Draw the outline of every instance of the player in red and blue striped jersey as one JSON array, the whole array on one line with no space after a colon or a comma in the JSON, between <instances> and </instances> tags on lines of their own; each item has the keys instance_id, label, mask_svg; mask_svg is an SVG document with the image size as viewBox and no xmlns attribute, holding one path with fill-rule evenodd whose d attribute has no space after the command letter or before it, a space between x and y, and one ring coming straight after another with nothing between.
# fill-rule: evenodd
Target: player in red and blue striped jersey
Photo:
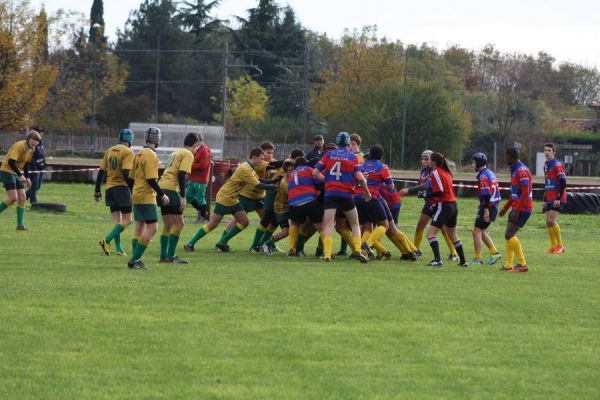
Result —
<instances>
[{"instance_id":1,"label":"player in red and blue striped jersey","mask_svg":"<svg viewBox=\"0 0 600 400\"><path fill-rule=\"evenodd\" d=\"M362 262L368 262L367 258L360 252L361 238L358 216L353 198L355 182L359 182L366 187L367 183L361 172L362 167L357 156L348 149L350 142L350 135L346 132L339 132L336 138L338 149L329 151L315 166L314 177L325 182L325 209L323 223L323 240L324 250L323 261L330 261L332 256L332 235L335 221L336 211L339 208L346 218L350 226L352 234L352 257ZM365 201L370 201L371 196L367 191L365 195Z\"/></svg>"},{"instance_id":2,"label":"player in red and blue striped jersey","mask_svg":"<svg viewBox=\"0 0 600 400\"><path fill-rule=\"evenodd\" d=\"M473 155L471 159L471 165L477 173L479 205L474 227L472 231L474 244L474 258L471 264L483 264L482 253L481 255L482 241L488 247L490 254L488 260L488 264L493 264L502 257L494 245L493 241L486 231L490 224L495 220L498 213L498 205L501 199L499 188L498 181L494 173L487 168L487 157L484 153L478 152Z\"/></svg>"},{"instance_id":3,"label":"player in red and blue striped jersey","mask_svg":"<svg viewBox=\"0 0 600 400\"><path fill-rule=\"evenodd\" d=\"M544 154L546 161L544 166L545 188L545 199L543 211L546 213L547 228L551 241L551 247L545 252L551 254L560 254L565 251L562 240L560 228L557 222L557 217L567 200L566 184L566 172L564 166L555 157L556 150L553 143L546 143L544 146Z\"/></svg>"},{"instance_id":4,"label":"player in red and blue striped jersey","mask_svg":"<svg viewBox=\"0 0 600 400\"><path fill-rule=\"evenodd\" d=\"M321 224L323 217L323 203L318 199L319 193L317 186L321 183L313 177L313 168L308 165L308 160L304 157L298 157L295 161L294 168L292 172L288 174L288 201L290 208L290 218L289 241L290 249L287 256L292 256L297 255L297 244L301 227L308 221L313 224L318 231L321 231Z\"/></svg>"},{"instance_id":5,"label":"player in red and blue striped jersey","mask_svg":"<svg viewBox=\"0 0 600 400\"><path fill-rule=\"evenodd\" d=\"M503 217L511 206L512 209L508 217L507 226L505 234L506 245L505 258L505 265L501 270L516 272L527 272L528 268L522 248L521 243L516 234L519 229L523 228L530 216L533 209L532 186L532 177L529 169L519 158L519 153L518 149L510 147L505 152L505 161L510 166L511 176L511 196L500 212L498 216ZM513 255L516 255L518 261L517 265L513 267Z\"/></svg>"}]
</instances>

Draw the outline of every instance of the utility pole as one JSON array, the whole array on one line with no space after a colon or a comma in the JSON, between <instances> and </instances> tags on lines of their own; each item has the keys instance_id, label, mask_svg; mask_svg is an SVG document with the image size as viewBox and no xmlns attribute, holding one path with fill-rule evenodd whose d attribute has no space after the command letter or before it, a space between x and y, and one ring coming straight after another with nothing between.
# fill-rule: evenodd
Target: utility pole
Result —
<instances>
[{"instance_id":1,"label":"utility pole","mask_svg":"<svg viewBox=\"0 0 600 400\"><path fill-rule=\"evenodd\" d=\"M92 72L93 76L92 91L92 104L91 127L91 136L90 151L92 154L95 150L95 130L96 98L97 71L97 32L101 25L97 23L93 23L92 28L93 36L92 34L93 46L93 61Z\"/></svg>"},{"instance_id":2,"label":"utility pole","mask_svg":"<svg viewBox=\"0 0 600 400\"><path fill-rule=\"evenodd\" d=\"M159 93L159 74L160 52L160 32L157 36L157 42L156 59L156 63L155 90L155 105L154 122L158 124L159 97L158 99Z\"/></svg>"},{"instance_id":3,"label":"utility pole","mask_svg":"<svg viewBox=\"0 0 600 400\"><path fill-rule=\"evenodd\" d=\"M408 60L408 47L405 51L404 79L403 98L403 117L402 121L401 142L401 152L400 163L401 169L405 168L404 160L405 150L405 141L406 125L407 103L407 89L408 81L407 83Z\"/></svg>"},{"instance_id":4,"label":"utility pole","mask_svg":"<svg viewBox=\"0 0 600 400\"><path fill-rule=\"evenodd\" d=\"M227 102L228 80L228 60L229 46L226 40L224 44L223 61L223 88L222 111L222 124L224 131L226 126L226 106Z\"/></svg>"},{"instance_id":5,"label":"utility pole","mask_svg":"<svg viewBox=\"0 0 600 400\"><path fill-rule=\"evenodd\" d=\"M309 46L308 42L305 43L304 60L304 72L303 103L303 143L305 146L307 142L308 120L308 98L309 92L308 81L309 59Z\"/></svg>"}]
</instances>

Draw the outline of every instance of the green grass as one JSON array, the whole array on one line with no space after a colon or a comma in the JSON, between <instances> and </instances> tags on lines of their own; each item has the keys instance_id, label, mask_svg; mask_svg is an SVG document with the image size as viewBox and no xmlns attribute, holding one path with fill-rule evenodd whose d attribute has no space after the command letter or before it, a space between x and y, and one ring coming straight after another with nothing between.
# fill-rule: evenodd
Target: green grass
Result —
<instances>
[{"instance_id":1,"label":"green grass","mask_svg":"<svg viewBox=\"0 0 600 400\"><path fill-rule=\"evenodd\" d=\"M150 271L128 270L125 258L102 256L97 241L111 226L108 209L92 200L92 185L45 184L40 193L41 200L67 203L69 210L65 215L27 211L28 232L15 232L15 207L0 215L0 399L42 398L239 399L359 399L376 398L439 399L505 399L588 399L600 397L600 305L597 216L560 216L567 252L559 257L543 254L549 244L542 214L536 213L520 235L531 270L526 274L500 273L496 267L480 266L463 269L451 264L438 271L397 259L365 265L340 259L325 265L312 258L299 259L276 255L269 258L247 254L253 228L231 241L233 253L219 254L212 249L221 228L197 244L195 254L181 254L192 262L187 266L158 264L158 237L151 244L144 257ZM475 201L460 200L459 233L472 257L469 228L474 217ZM401 224L411 236L421 202L408 197L401 215ZM503 250L503 219L490 230L499 248ZM184 229L182 242L191 237L199 225L190 224ZM128 249L132 228L123 233ZM313 253L314 241L306 247ZM431 251L425 248L427 262Z\"/></svg>"}]
</instances>

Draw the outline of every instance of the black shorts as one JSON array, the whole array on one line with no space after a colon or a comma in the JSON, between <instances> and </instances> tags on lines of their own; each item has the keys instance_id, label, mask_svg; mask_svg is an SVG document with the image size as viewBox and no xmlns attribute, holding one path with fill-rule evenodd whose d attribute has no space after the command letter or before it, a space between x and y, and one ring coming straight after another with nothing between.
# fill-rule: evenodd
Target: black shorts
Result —
<instances>
[{"instance_id":1,"label":"black shorts","mask_svg":"<svg viewBox=\"0 0 600 400\"><path fill-rule=\"evenodd\" d=\"M350 197L326 196L325 201L324 209L338 209L343 212L349 211L355 208L354 198Z\"/></svg>"},{"instance_id":2,"label":"black shorts","mask_svg":"<svg viewBox=\"0 0 600 400\"><path fill-rule=\"evenodd\" d=\"M431 225L435 227L440 229L444 226L451 228L455 228L457 224L458 208L456 202L441 202L436 204L433 210L433 214L431 222Z\"/></svg>"},{"instance_id":3,"label":"black shorts","mask_svg":"<svg viewBox=\"0 0 600 400\"><path fill-rule=\"evenodd\" d=\"M105 191L105 204L110 207L111 212L119 211L123 213L132 213L132 198L130 189L126 186L115 186L110 188Z\"/></svg>"},{"instance_id":4,"label":"black shorts","mask_svg":"<svg viewBox=\"0 0 600 400\"><path fill-rule=\"evenodd\" d=\"M374 223L387 220L387 217L385 211L381 202L379 199L371 199L369 202L365 201L364 197L356 197L355 202L359 218L359 224L363 225L370 222Z\"/></svg>"},{"instance_id":5,"label":"black shorts","mask_svg":"<svg viewBox=\"0 0 600 400\"><path fill-rule=\"evenodd\" d=\"M519 211L517 216L515 210L511 210L511 211L508 217L508 222L512 224L516 225L520 228L523 228L526 223L531 215L531 211Z\"/></svg>"},{"instance_id":6,"label":"black shorts","mask_svg":"<svg viewBox=\"0 0 600 400\"><path fill-rule=\"evenodd\" d=\"M160 207L162 215L182 215L184 211L180 210L181 203L181 199L180 195L176 191L170 190L164 190L164 194L165 193L169 199L169 204L165 206L161 205L161 201L160 198L157 198L157 202Z\"/></svg>"},{"instance_id":7,"label":"black shorts","mask_svg":"<svg viewBox=\"0 0 600 400\"><path fill-rule=\"evenodd\" d=\"M484 209L480 208L478 210L474 225L475 227L480 229L483 230L487 229L491 223L491 222L495 221L496 218L498 213L498 205L494 205L489 208L489 216L490 218L489 222L485 222L483 217L484 213Z\"/></svg>"},{"instance_id":8,"label":"black shorts","mask_svg":"<svg viewBox=\"0 0 600 400\"><path fill-rule=\"evenodd\" d=\"M380 198L380 202L382 203L383 208L386 215L386 219L390 222L393 221L396 223L399 211L399 208L395 209L396 211L397 209L396 216L396 221L394 221L394 215L392 211L390 209L388 204L385 200L384 198Z\"/></svg>"},{"instance_id":9,"label":"black shorts","mask_svg":"<svg viewBox=\"0 0 600 400\"><path fill-rule=\"evenodd\" d=\"M289 215L290 219L297 225L301 225L305 222L307 218L313 223L321 223L323 219L323 206L321 202L317 200L314 200L307 203L303 204L299 206L290 206Z\"/></svg>"},{"instance_id":10,"label":"black shorts","mask_svg":"<svg viewBox=\"0 0 600 400\"><path fill-rule=\"evenodd\" d=\"M398 224L400 209L400 207L396 208L392 209L394 210L390 210L392 215L392 220L396 225Z\"/></svg>"},{"instance_id":11,"label":"black shorts","mask_svg":"<svg viewBox=\"0 0 600 400\"><path fill-rule=\"evenodd\" d=\"M424 214L430 217L431 218L433 217L434 211L435 210L432 206L436 205L434 204L429 204L425 203L421 211L421 214Z\"/></svg>"},{"instance_id":12,"label":"black shorts","mask_svg":"<svg viewBox=\"0 0 600 400\"><path fill-rule=\"evenodd\" d=\"M263 227L272 226L277 226L278 222L276 214L274 210L272 209L265 209L264 211L264 215L259 224L263 226Z\"/></svg>"}]
</instances>

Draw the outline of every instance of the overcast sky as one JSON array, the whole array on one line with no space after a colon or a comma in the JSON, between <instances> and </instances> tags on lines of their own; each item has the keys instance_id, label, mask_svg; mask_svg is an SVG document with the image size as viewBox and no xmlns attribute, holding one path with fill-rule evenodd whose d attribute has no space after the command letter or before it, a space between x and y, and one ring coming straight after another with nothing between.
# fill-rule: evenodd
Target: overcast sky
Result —
<instances>
[{"instance_id":1,"label":"overcast sky","mask_svg":"<svg viewBox=\"0 0 600 400\"><path fill-rule=\"evenodd\" d=\"M290 0L278 1L280 5L291 5L302 25L313 31L325 33L332 38L339 38L346 29L360 28L366 25L376 25L381 36L411 44L429 43L441 50L455 44L473 50L479 50L489 42L503 52L519 52L536 55L539 51L547 51L560 62L567 61L600 68L600 0L508 0L498 1L476 0L423 0L419 1L387 0ZM141 0L104 0L104 16L106 24L106 34L114 41L117 28L123 29L130 11L138 8ZM43 3L50 14L60 8L81 11L89 18L92 0L33 0L38 9ZM234 15L247 16L246 10L257 5L259 0L222 0L216 16L226 18Z\"/></svg>"}]
</instances>

